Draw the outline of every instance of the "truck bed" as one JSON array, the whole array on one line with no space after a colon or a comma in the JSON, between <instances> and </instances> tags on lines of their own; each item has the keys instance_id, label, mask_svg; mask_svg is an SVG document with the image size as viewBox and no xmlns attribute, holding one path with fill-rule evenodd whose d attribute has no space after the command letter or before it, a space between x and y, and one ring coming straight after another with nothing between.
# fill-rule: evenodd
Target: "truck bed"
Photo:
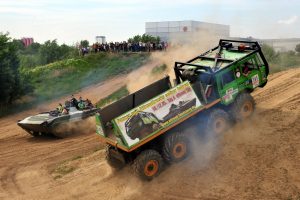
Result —
<instances>
[{"instance_id":1,"label":"truck bed","mask_svg":"<svg viewBox=\"0 0 300 200\"><path fill-rule=\"evenodd\" d=\"M111 121L122 114L127 112L142 104L148 100L166 91L171 88L171 84L169 78L169 76L166 76L166 77L153 83L150 85L141 89L136 92L129 95L105 107L100 109L99 113L101 117L101 123L103 124L104 134L108 136L113 134L112 124Z\"/></svg>"}]
</instances>

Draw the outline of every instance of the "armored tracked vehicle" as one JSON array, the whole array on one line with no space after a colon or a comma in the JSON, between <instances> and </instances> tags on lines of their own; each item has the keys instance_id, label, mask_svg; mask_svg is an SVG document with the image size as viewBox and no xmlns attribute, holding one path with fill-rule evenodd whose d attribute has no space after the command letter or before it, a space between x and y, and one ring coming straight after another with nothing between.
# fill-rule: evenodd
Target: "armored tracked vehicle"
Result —
<instances>
[{"instance_id":1,"label":"armored tracked vehicle","mask_svg":"<svg viewBox=\"0 0 300 200\"><path fill-rule=\"evenodd\" d=\"M31 135L35 137L43 135L53 135L59 138L63 138L77 131L79 123L85 123L81 121L91 116L95 116L94 115L99 109L91 105L90 105L83 109L79 109L77 106L72 106L68 104L66 108L68 111L67 113L63 113L56 110L53 111L40 113L36 115L30 116L18 122L18 125Z\"/></svg>"}]
</instances>

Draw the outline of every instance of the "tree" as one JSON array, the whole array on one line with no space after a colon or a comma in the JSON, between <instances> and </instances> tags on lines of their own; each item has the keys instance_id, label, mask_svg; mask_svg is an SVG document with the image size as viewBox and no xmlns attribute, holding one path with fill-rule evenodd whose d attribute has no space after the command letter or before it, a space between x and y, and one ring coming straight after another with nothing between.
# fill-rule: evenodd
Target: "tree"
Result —
<instances>
[{"instance_id":1,"label":"tree","mask_svg":"<svg viewBox=\"0 0 300 200\"><path fill-rule=\"evenodd\" d=\"M4 34L0 32L0 89L1 93L0 98L0 105L1 109L8 104L10 104L16 99L22 95L22 90L19 71L19 59L17 55L17 45L16 43L11 41L11 39L8 35L8 33Z\"/></svg>"},{"instance_id":2,"label":"tree","mask_svg":"<svg viewBox=\"0 0 300 200\"><path fill-rule=\"evenodd\" d=\"M146 34L143 34L141 38L141 41L145 43L150 42L151 42L151 36Z\"/></svg>"},{"instance_id":3,"label":"tree","mask_svg":"<svg viewBox=\"0 0 300 200\"><path fill-rule=\"evenodd\" d=\"M265 57L267 60L267 61L271 62L275 61L278 57L278 52L277 54L273 47L270 46L266 44L263 44L262 47L261 47Z\"/></svg>"},{"instance_id":4,"label":"tree","mask_svg":"<svg viewBox=\"0 0 300 200\"><path fill-rule=\"evenodd\" d=\"M297 44L295 50L297 53L300 53L300 44Z\"/></svg>"},{"instance_id":5,"label":"tree","mask_svg":"<svg viewBox=\"0 0 300 200\"><path fill-rule=\"evenodd\" d=\"M137 43L140 42L141 42L142 37L139 35L137 35L133 37L133 42Z\"/></svg>"},{"instance_id":6,"label":"tree","mask_svg":"<svg viewBox=\"0 0 300 200\"><path fill-rule=\"evenodd\" d=\"M42 44L39 50L40 55L41 59L41 64L46 64L59 60L61 58L61 54L59 45L57 43L56 39L51 41L50 40L46 41L43 45Z\"/></svg>"},{"instance_id":7,"label":"tree","mask_svg":"<svg viewBox=\"0 0 300 200\"><path fill-rule=\"evenodd\" d=\"M87 40L84 40L80 41L80 46L83 48L87 48L89 45L89 41Z\"/></svg>"},{"instance_id":8,"label":"tree","mask_svg":"<svg viewBox=\"0 0 300 200\"><path fill-rule=\"evenodd\" d=\"M144 34L142 36L138 35L136 35L132 38L129 38L128 41L129 43L133 43L133 42L137 43L140 42L147 43L149 42L154 43L158 43L160 42L160 38L158 36L156 37L150 35Z\"/></svg>"},{"instance_id":9,"label":"tree","mask_svg":"<svg viewBox=\"0 0 300 200\"><path fill-rule=\"evenodd\" d=\"M78 50L74 47L66 45L67 44L62 44L60 47L60 59L72 58L76 56L78 54Z\"/></svg>"},{"instance_id":10,"label":"tree","mask_svg":"<svg viewBox=\"0 0 300 200\"><path fill-rule=\"evenodd\" d=\"M156 43L160 43L160 37L158 35L156 38Z\"/></svg>"},{"instance_id":11,"label":"tree","mask_svg":"<svg viewBox=\"0 0 300 200\"><path fill-rule=\"evenodd\" d=\"M33 43L26 48L25 47L24 53L27 54L38 54L39 52L39 50L41 46L42 45L36 42L35 42Z\"/></svg>"},{"instance_id":12,"label":"tree","mask_svg":"<svg viewBox=\"0 0 300 200\"><path fill-rule=\"evenodd\" d=\"M24 45L22 41L18 39L13 39L12 43L13 41L13 43L19 51L21 51L25 50L25 49Z\"/></svg>"}]
</instances>

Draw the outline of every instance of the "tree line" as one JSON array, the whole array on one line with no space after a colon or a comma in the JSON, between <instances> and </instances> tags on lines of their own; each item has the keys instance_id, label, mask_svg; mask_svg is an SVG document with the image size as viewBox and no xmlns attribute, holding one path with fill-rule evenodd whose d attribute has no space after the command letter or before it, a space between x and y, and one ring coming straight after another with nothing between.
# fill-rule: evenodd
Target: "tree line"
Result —
<instances>
[{"instance_id":1,"label":"tree line","mask_svg":"<svg viewBox=\"0 0 300 200\"><path fill-rule=\"evenodd\" d=\"M72 58L78 54L78 53L75 47L69 46L65 44L59 45L56 40L49 40L45 42L42 44L35 42L28 46L29 47L24 47L24 46L21 40L18 40L14 39L13 42L17 47L18 51L18 55L20 59L20 66L23 67L35 67L35 66L48 64L56 61L65 59L70 58Z\"/></svg>"},{"instance_id":2,"label":"tree line","mask_svg":"<svg viewBox=\"0 0 300 200\"><path fill-rule=\"evenodd\" d=\"M21 40L11 38L8 33L4 33L0 32L0 89L1 93L0 100L0 113L4 110L16 100L24 95L32 92L34 88L32 87L31 78L27 76L26 70L34 67L51 63L57 61L80 56L79 51L79 47L89 47L89 40L81 40L77 46L70 46L65 44L59 45L56 40L48 40L43 43L34 42L26 47ZM128 39L128 41L139 42L159 42L159 38L145 35L137 35Z\"/></svg>"},{"instance_id":3,"label":"tree line","mask_svg":"<svg viewBox=\"0 0 300 200\"><path fill-rule=\"evenodd\" d=\"M30 83L30 79L25 73L21 73L27 69L36 66L48 64L60 60L74 57L78 53L76 48L65 44L59 45L56 40L49 40L42 44L35 42L27 47L25 47L22 41L17 39L12 39L8 33L0 33L0 89L1 93L0 100L0 112L4 110L7 106L12 104L15 100L28 93L32 91L33 89Z\"/></svg>"},{"instance_id":4,"label":"tree line","mask_svg":"<svg viewBox=\"0 0 300 200\"><path fill-rule=\"evenodd\" d=\"M20 75L19 71L20 61L17 53L18 51L18 46L14 43L16 42L12 42L10 37L6 34L0 34L0 89L1 93L0 100L0 107L1 109L8 104L10 104L16 99L22 95L23 95L25 90L26 90L25 85L21 82L23 81Z\"/></svg>"},{"instance_id":5,"label":"tree line","mask_svg":"<svg viewBox=\"0 0 300 200\"><path fill-rule=\"evenodd\" d=\"M262 46L262 50L266 59L269 63L271 72L276 72L288 69L288 68L299 67L300 65L300 44L296 45L295 49L294 51L280 52L275 51L275 50L273 47L266 44L263 44Z\"/></svg>"},{"instance_id":6,"label":"tree line","mask_svg":"<svg viewBox=\"0 0 300 200\"><path fill-rule=\"evenodd\" d=\"M1 93L0 100L0 112L6 107L22 96L22 95L30 93L33 89L30 83L30 77L26 77L26 73L23 73L26 69L46 64L65 59L79 57L79 47L88 47L90 43L86 40L82 40L78 46L69 46L65 44L59 45L56 40L48 40L42 44L35 42L27 47L25 47L21 40L13 39L10 37L8 33L0 33L0 89ZM263 45L263 50L266 57L269 62L274 69L282 70L287 67L300 66L300 43L295 47L295 51L281 53L277 52L271 47L267 45ZM128 43L160 43L160 38L144 34L142 35L135 35L127 40Z\"/></svg>"}]
</instances>

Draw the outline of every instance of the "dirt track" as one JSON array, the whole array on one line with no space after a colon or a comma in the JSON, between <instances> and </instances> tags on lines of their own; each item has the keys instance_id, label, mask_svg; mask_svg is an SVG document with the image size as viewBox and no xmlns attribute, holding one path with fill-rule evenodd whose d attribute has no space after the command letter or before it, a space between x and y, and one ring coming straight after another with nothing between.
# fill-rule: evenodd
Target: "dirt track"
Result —
<instances>
[{"instance_id":1,"label":"dirt track","mask_svg":"<svg viewBox=\"0 0 300 200\"><path fill-rule=\"evenodd\" d=\"M216 138L209 138L202 142L191 157L181 163L167 167L159 177L150 182L143 182L132 175L129 166L119 172L112 172L105 162L102 147L97 137L92 131L82 135L60 140L49 138L33 138L17 127L16 121L37 111L37 109L0 119L0 199L157 199L300 199L300 68L271 75L269 81L265 88L257 90L253 95L257 103L257 111L251 120L243 123L237 124L223 136ZM104 84L91 87L80 94L95 100L106 95L122 86L126 81L125 75L116 79L112 79ZM61 166L71 167L70 172L58 177L57 174ZM50 106L54 108L58 101L54 101Z\"/></svg>"}]
</instances>

